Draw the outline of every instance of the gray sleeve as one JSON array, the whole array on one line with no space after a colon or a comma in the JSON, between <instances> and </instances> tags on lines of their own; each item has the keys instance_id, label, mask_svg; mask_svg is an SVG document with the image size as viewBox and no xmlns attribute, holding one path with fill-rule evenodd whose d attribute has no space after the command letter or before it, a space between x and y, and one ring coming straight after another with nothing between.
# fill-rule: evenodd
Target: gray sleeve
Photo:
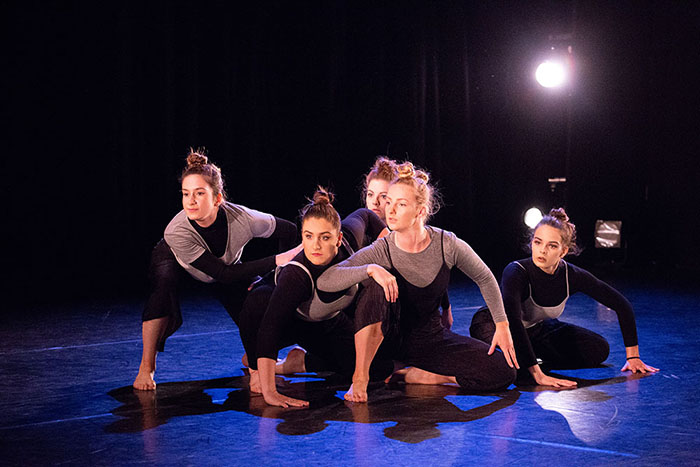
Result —
<instances>
[{"instance_id":1,"label":"gray sleeve","mask_svg":"<svg viewBox=\"0 0 700 467\"><path fill-rule=\"evenodd\" d=\"M178 259L185 264L189 264L203 254L207 249L205 244L196 232L189 225L184 211L182 211L173 218L166 228L164 234L164 238L167 244Z\"/></svg>"},{"instance_id":2,"label":"gray sleeve","mask_svg":"<svg viewBox=\"0 0 700 467\"><path fill-rule=\"evenodd\" d=\"M269 238L275 230L276 226L275 216L242 206L239 206L245 214L249 225L252 237L257 238Z\"/></svg>"},{"instance_id":3,"label":"gray sleeve","mask_svg":"<svg viewBox=\"0 0 700 467\"><path fill-rule=\"evenodd\" d=\"M367 265L372 264L378 264L386 269L390 269L390 263L386 251L387 247L383 239L377 241L353 254L350 258L326 270L317 280L317 286L319 290L330 292L334 292L343 290L368 278L367 269Z\"/></svg>"},{"instance_id":4,"label":"gray sleeve","mask_svg":"<svg viewBox=\"0 0 700 467\"><path fill-rule=\"evenodd\" d=\"M445 242L446 256L452 263L477 284L486 303L492 315L494 322L502 322L507 320L505 312L502 298L498 284L492 272L468 244L450 232L445 232Z\"/></svg>"}]
</instances>

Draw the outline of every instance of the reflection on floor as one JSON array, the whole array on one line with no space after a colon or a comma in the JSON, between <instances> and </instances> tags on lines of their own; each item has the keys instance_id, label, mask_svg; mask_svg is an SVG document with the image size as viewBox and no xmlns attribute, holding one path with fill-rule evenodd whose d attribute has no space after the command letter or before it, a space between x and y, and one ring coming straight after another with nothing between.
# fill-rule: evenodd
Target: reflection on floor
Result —
<instances>
[{"instance_id":1,"label":"reflection on floor","mask_svg":"<svg viewBox=\"0 0 700 467\"><path fill-rule=\"evenodd\" d=\"M237 464L260 465L291 464L356 465L409 464L470 465L480 461L501 465L645 464L696 465L700 464L700 410L697 403L699 341L694 330L700 329L700 291L657 286L638 280L617 284L635 306L642 354L647 363L662 368L660 373L645 377L620 373L624 360L624 350L615 314L585 297L573 296L562 319L596 330L611 342L611 354L604 367L581 370L561 370L556 373L577 380L578 389L562 391L530 386L514 386L495 394L468 394L453 386L417 386L398 381L371 386L369 404L347 404L341 397L348 385L329 374L308 374L277 378L281 392L312 401L309 409L272 408L247 391L247 377L239 362L243 352L235 326L216 302L194 296L184 301L185 323L160 356L156 392L133 391L130 386L140 359L140 303L126 301L77 304L6 315L0 328L0 435L4 465L68 464L87 465L149 463L182 465ZM477 288L467 284L450 288L457 332L466 333L472 312L482 303Z\"/></svg>"}]
</instances>

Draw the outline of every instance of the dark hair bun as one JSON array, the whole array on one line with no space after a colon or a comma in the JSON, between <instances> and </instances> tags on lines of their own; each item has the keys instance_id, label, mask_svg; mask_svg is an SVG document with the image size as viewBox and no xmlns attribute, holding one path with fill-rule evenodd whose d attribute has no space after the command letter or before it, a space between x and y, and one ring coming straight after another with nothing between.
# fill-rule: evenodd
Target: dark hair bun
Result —
<instances>
[{"instance_id":1,"label":"dark hair bun","mask_svg":"<svg viewBox=\"0 0 700 467\"><path fill-rule=\"evenodd\" d=\"M194 149L190 148L190 152L187 158L187 168L198 166L203 166L208 163L208 159L206 155L206 151L204 148L200 148Z\"/></svg>"},{"instance_id":2,"label":"dark hair bun","mask_svg":"<svg viewBox=\"0 0 700 467\"><path fill-rule=\"evenodd\" d=\"M331 205L334 200L334 195L330 191L323 187L319 186L313 196L312 200L313 204L320 205L322 204Z\"/></svg>"},{"instance_id":3,"label":"dark hair bun","mask_svg":"<svg viewBox=\"0 0 700 467\"><path fill-rule=\"evenodd\" d=\"M550 210L549 215L549 216L558 220L564 223L568 222L569 218L564 209L565 208L555 208Z\"/></svg>"}]
</instances>

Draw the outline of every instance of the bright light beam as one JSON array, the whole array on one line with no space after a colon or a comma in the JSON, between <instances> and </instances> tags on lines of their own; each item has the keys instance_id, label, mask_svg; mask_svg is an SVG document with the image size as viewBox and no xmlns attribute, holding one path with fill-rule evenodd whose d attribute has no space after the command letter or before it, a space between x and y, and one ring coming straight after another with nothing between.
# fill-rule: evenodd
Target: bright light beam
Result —
<instances>
[{"instance_id":1,"label":"bright light beam","mask_svg":"<svg viewBox=\"0 0 700 467\"><path fill-rule=\"evenodd\" d=\"M538 208L534 207L527 210L524 217L524 222L529 228L533 229L539 222L543 217L542 212Z\"/></svg>"},{"instance_id":2,"label":"bright light beam","mask_svg":"<svg viewBox=\"0 0 700 467\"><path fill-rule=\"evenodd\" d=\"M566 81L567 77L566 69L563 63L547 60L539 65L536 71L535 76L538 83L545 88L561 87Z\"/></svg>"}]
</instances>

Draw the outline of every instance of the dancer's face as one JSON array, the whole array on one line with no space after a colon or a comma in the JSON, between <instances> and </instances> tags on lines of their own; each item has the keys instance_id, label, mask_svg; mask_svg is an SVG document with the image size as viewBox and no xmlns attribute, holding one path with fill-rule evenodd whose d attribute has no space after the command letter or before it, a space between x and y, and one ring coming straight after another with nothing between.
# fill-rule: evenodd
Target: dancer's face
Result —
<instances>
[{"instance_id":1,"label":"dancer's face","mask_svg":"<svg viewBox=\"0 0 700 467\"><path fill-rule=\"evenodd\" d=\"M532 255L532 259L535 265L551 275L555 272L560 260L568 253L568 247L563 245L560 231L556 228L548 225L541 225L535 230L531 245Z\"/></svg>"},{"instance_id":2,"label":"dancer's face","mask_svg":"<svg viewBox=\"0 0 700 467\"><path fill-rule=\"evenodd\" d=\"M338 253L338 249L341 244L342 234L332 223L322 218L310 217L304 220L302 227L302 243L305 255L308 260L315 265L321 266L329 264Z\"/></svg>"},{"instance_id":3,"label":"dancer's face","mask_svg":"<svg viewBox=\"0 0 700 467\"><path fill-rule=\"evenodd\" d=\"M417 226L422 226L422 220L424 219L426 210L425 206L419 205L416 198L415 189L407 184L395 183L390 186L387 193L385 210L386 214L386 221L388 228L394 231L406 231Z\"/></svg>"},{"instance_id":4,"label":"dancer's face","mask_svg":"<svg viewBox=\"0 0 700 467\"><path fill-rule=\"evenodd\" d=\"M182 181L182 204L188 218L203 227L207 227L214 223L216 219L218 208L222 200L222 194L215 196L211 187L204 177L198 174L192 174L185 177Z\"/></svg>"},{"instance_id":5,"label":"dancer's face","mask_svg":"<svg viewBox=\"0 0 700 467\"><path fill-rule=\"evenodd\" d=\"M386 197L389 185L388 181L377 179L372 179L367 186L366 201L366 207L374 212L383 220L385 220L385 213Z\"/></svg>"}]
</instances>

